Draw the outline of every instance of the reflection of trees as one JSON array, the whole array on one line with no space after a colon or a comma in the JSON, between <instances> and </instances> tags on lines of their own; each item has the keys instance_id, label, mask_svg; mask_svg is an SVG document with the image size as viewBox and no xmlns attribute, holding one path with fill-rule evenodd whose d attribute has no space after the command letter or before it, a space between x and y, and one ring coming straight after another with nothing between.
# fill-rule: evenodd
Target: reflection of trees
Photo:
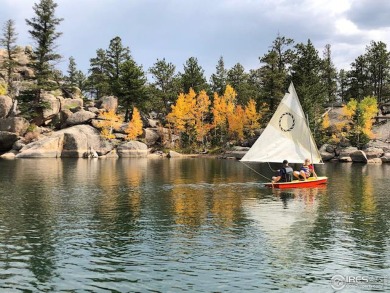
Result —
<instances>
[{"instance_id":1,"label":"reflection of trees","mask_svg":"<svg viewBox=\"0 0 390 293\"><path fill-rule=\"evenodd\" d=\"M170 167L169 171L172 188L171 194L176 223L196 227L201 225L208 221L212 224L226 226L231 226L242 218L241 204L244 196L256 195L256 188L246 188L247 194L242 194L242 189L245 185L238 185L243 183L247 170L239 163L228 162L225 160L218 160L202 159L190 160L185 160L169 161Z\"/></svg>"},{"instance_id":2,"label":"reflection of trees","mask_svg":"<svg viewBox=\"0 0 390 293\"><path fill-rule=\"evenodd\" d=\"M382 166L376 166L353 164L326 164L328 174L335 174L329 179L327 196L321 197L321 200L318 211L318 217L315 223L314 229L308 240L309 249L313 249L313 255L318 254L318 258L311 257L309 261L313 263L323 264L321 255L325 253L330 255L334 254L333 262L337 262L340 251L345 250L343 265L349 265L353 266L355 262L361 262L371 258L375 258L375 262L379 268L385 261L386 242L389 236L389 231L388 222L386 218L388 203L382 206L378 204L380 194L384 191L377 192L378 187L375 186L374 182L383 177L383 170ZM372 260L367 262L372 264Z\"/></svg>"},{"instance_id":3,"label":"reflection of trees","mask_svg":"<svg viewBox=\"0 0 390 293\"><path fill-rule=\"evenodd\" d=\"M0 242L5 244L12 243L2 247L4 259L0 260L8 265L5 269L10 268L25 262L35 277L40 282L48 282L55 274L57 258L56 246L57 248L58 206L60 202L58 195L58 187L62 181L62 161L57 159L43 160L35 160L23 159L9 162L13 167L0 168L0 175L3 192L0 196L0 215L2 226L8 227L0 233ZM7 170L7 174L2 174L1 169Z\"/></svg>"}]
</instances>

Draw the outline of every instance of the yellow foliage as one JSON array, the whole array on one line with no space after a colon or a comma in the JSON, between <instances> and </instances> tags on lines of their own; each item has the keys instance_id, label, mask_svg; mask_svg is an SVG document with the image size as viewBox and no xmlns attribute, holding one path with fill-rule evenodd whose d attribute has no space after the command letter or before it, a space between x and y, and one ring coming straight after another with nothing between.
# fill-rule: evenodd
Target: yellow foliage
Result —
<instances>
[{"instance_id":1,"label":"yellow foliage","mask_svg":"<svg viewBox=\"0 0 390 293\"><path fill-rule=\"evenodd\" d=\"M205 119L208 112L209 114L209 109L211 102L206 92L207 91L202 90L196 99L196 105L193 112L195 119L195 129L198 141L203 142L204 138L211 128L211 124L205 123Z\"/></svg>"},{"instance_id":2,"label":"yellow foliage","mask_svg":"<svg viewBox=\"0 0 390 293\"><path fill-rule=\"evenodd\" d=\"M132 118L128 125L128 126L125 131L128 134L127 137L128 140L133 140L143 133L143 125L139 110L135 107L133 109L133 113Z\"/></svg>"},{"instance_id":3,"label":"yellow foliage","mask_svg":"<svg viewBox=\"0 0 390 293\"><path fill-rule=\"evenodd\" d=\"M361 114L359 122L355 120L356 128L361 130L366 135L371 138L373 137L372 128L373 118L377 115L378 109L377 101L375 97L365 97L359 104L356 100L352 99L349 101L347 105L343 106L343 115L347 117L348 119L352 119L355 114L358 109Z\"/></svg>"},{"instance_id":4,"label":"yellow foliage","mask_svg":"<svg viewBox=\"0 0 390 293\"><path fill-rule=\"evenodd\" d=\"M226 127L226 123L227 119L228 116L233 114L235 109L236 99L237 94L233 88L229 85L227 85L226 88L224 95L220 97L215 93L214 96L214 103L212 113L213 111L214 121L214 127L219 127L223 129Z\"/></svg>"},{"instance_id":5,"label":"yellow foliage","mask_svg":"<svg viewBox=\"0 0 390 293\"><path fill-rule=\"evenodd\" d=\"M322 124L322 128L325 129L329 128L330 126L330 121L328 113L324 113L326 114L323 117Z\"/></svg>"},{"instance_id":6,"label":"yellow foliage","mask_svg":"<svg viewBox=\"0 0 390 293\"><path fill-rule=\"evenodd\" d=\"M351 99L348 103L347 105L343 105L342 110L342 112L343 116L347 118L347 119L351 119L352 117L355 113L357 108L357 104L358 104L356 100L355 99Z\"/></svg>"},{"instance_id":7,"label":"yellow foliage","mask_svg":"<svg viewBox=\"0 0 390 293\"><path fill-rule=\"evenodd\" d=\"M227 116L228 121L229 127L228 126L229 135L236 138L236 139L241 140L244 138L244 125L246 118L245 112L241 105L237 105L232 113L228 113L228 118Z\"/></svg>"},{"instance_id":8,"label":"yellow foliage","mask_svg":"<svg viewBox=\"0 0 390 293\"><path fill-rule=\"evenodd\" d=\"M378 111L378 106L377 101L375 97L366 97L359 103L359 107L362 113L362 117L363 121L362 131L371 138L373 138L372 127L373 122L373 118L377 115Z\"/></svg>"},{"instance_id":9,"label":"yellow foliage","mask_svg":"<svg viewBox=\"0 0 390 293\"><path fill-rule=\"evenodd\" d=\"M254 130L259 129L260 125L259 121L261 117L261 114L256 111L256 102L252 99L250 99L246 107L245 108L245 128L247 128L249 133L249 135L253 136L254 134Z\"/></svg>"},{"instance_id":10,"label":"yellow foliage","mask_svg":"<svg viewBox=\"0 0 390 293\"><path fill-rule=\"evenodd\" d=\"M114 129L118 129L121 125L123 120L120 116L116 114L114 110L106 111L104 110L100 112L98 117L100 118L99 125L102 129L101 134L102 137L106 139L112 139L116 137L112 134Z\"/></svg>"},{"instance_id":11,"label":"yellow foliage","mask_svg":"<svg viewBox=\"0 0 390 293\"><path fill-rule=\"evenodd\" d=\"M3 83L0 83L0 95L6 95L7 93L7 84Z\"/></svg>"},{"instance_id":12,"label":"yellow foliage","mask_svg":"<svg viewBox=\"0 0 390 293\"><path fill-rule=\"evenodd\" d=\"M226 110L226 105L224 102L223 97L219 97L217 93L214 93L214 97L213 110L212 108L214 127L220 126L218 127L224 128L226 124L226 114L225 116Z\"/></svg>"},{"instance_id":13,"label":"yellow foliage","mask_svg":"<svg viewBox=\"0 0 390 293\"><path fill-rule=\"evenodd\" d=\"M226 87L224 94L224 99L225 99L227 104L231 103L232 104L236 104L236 100L237 94L233 87L228 84Z\"/></svg>"},{"instance_id":14,"label":"yellow foliage","mask_svg":"<svg viewBox=\"0 0 390 293\"><path fill-rule=\"evenodd\" d=\"M167 116L167 120L172 124L178 132L186 132L188 126L194 125L194 120L195 118L193 114L193 110L196 104L196 98L195 100L196 94L191 87L189 94L182 94L184 93L179 94L176 104L171 106L172 110Z\"/></svg>"}]
</instances>

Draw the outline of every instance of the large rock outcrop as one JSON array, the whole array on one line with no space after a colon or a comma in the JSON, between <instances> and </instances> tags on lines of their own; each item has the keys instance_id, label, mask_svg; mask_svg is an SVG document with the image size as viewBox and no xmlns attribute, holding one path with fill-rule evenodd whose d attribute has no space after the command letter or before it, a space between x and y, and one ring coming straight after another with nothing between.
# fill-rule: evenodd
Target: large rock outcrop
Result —
<instances>
[{"instance_id":1,"label":"large rock outcrop","mask_svg":"<svg viewBox=\"0 0 390 293\"><path fill-rule=\"evenodd\" d=\"M82 110L77 112L72 115L67 119L66 123L68 126L72 126L86 123L90 121L96 117L96 114L88 111Z\"/></svg>"},{"instance_id":2,"label":"large rock outcrop","mask_svg":"<svg viewBox=\"0 0 390 293\"><path fill-rule=\"evenodd\" d=\"M0 151L7 151L11 150L13 145L18 139L18 135L15 134L15 133L3 131L0 131Z\"/></svg>"},{"instance_id":3,"label":"large rock outcrop","mask_svg":"<svg viewBox=\"0 0 390 293\"><path fill-rule=\"evenodd\" d=\"M92 150L100 156L109 153L114 147L108 142L102 139L98 131L89 125L79 125L65 129L64 129L54 133L50 136L35 142L30 143L22 148L15 158L24 158L49 157L53 158L64 157L74 157L78 158L87 156Z\"/></svg>"},{"instance_id":4,"label":"large rock outcrop","mask_svg":"<svg viewBox=\"0 0 390 293\"><path fill-rule=\"evenodd\" d=\"M16 133L17 135L21 136L25 134L29 126L29 122L24 118L20 117L12 117L4 119L0 119L0 131L4 131Z\"/></svg>"},{"instance_id":5,"label":"large rock outcrop","mask_svg":"<svg viewBox=\"0 0 390 293\"><path fill-rule=\"evenodd\" d=\"M11 98L7 96L0 96L0 119L3 119L7 117L9 113L12 108L13 102Z\"/></svg>"},{"instance_id":6,"label":"large rock outcrop","mask_svg":"<svg viewBox=\"0 0 390 293\"><path fill-rule=\"evenodd\" d=\"M134 157L146 157L148 154L148 150L147 145L141 142L137 141L130 141L128 142L121 144L123 145L118 146L117 151L119 157L127 157L125 158Z\"/></svg>"}]
</instances>

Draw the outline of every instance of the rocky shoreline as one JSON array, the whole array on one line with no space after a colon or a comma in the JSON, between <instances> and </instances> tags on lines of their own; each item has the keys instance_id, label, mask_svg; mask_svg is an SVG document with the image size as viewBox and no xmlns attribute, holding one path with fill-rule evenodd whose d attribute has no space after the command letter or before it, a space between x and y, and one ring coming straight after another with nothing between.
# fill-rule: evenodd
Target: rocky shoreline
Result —
<instances>
[{"instance_id":1,"label":"rocky shoreline","mask_svg":"<svg viewBox=\"0 0 390 293\"><path fill-rule=\"evenodd\" d=\"M168 129L162 127L156 117L143 117L144 130L142 138L143 142L134 140L126 141L126 135L124 131L127 126L126 122L118 129L114 131L115 139L109 140L101 138L99 125L101 120L98 115L102 109L112 109L117 110L118 102L115 97L105 97L98 101L90 101L85 104L77 89L69 98L53 93L45 93L42 99L51 106L44 110L41 116L36 119L41 126L37 127L32 131L32 125L24 118L19 116L15 102L7 96L0 96L0 158L6 159L25 158L119 158L142 157L157 158L166 157L170 158L185 157L210 157L226 159L241 159L249 148L237 146L230 147L219 154L197 154L183 155L171 150L166 153L157 150L162 149L173 149L178 137L171 134ZM378 140L372 140L363 151L350 146L323 145L319 150L324 161L351 162L373 164L390 163L390 145L388 141Z\"/></svg>"}]
</instances>

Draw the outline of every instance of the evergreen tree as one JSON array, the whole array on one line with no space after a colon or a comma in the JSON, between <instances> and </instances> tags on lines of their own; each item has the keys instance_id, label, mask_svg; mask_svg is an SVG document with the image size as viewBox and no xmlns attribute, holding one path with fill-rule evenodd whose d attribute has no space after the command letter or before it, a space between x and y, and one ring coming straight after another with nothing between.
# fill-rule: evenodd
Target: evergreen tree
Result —
<instances>
[{"instance_id":1,"label":"evergreen tree","mask_svg":"<svg viewBox=\"0 0 390 293\"><path fill-rule=\"evenodd\" d=\"M213 73L210 78L211 88L212 91L218 93L218 95L223 95L224 92L226 87L227 81L227 71L225 68L223 57L221 56L216 66L216 72L215 74Z\"/></svg>"},{"instance_id":2,"label":"evergreen tree","mask_svg":"<svg viewBox=\"0 0 390 293\"><path fill-rule=\"evenodd\" d=\"M347 101L347 92L349 87L348 84L348 73L343 69L341 69L338 76L338 83L339 85L338 94L341 99L341 103L343 103Z\"/></svg>"},{"instance_id":3,"label":"evergreen tree","mask_svg":"<svg viewBox=\"0 0 390 293\"><path fill-rule=\"evenodd\" d=\"M373 88L369 81L369 66L367 58L363 55L356 57L354 63L353 61L351 65L351 69L348 75L349 85L348 96L348 100L352 98L356 99L359 103L365 96L370 96L373 91Z\"/></svg>"},{"instance_id":4,"label":"evergreen tree","mask_svg":"<svg viewBox=\"0 0 390 293\"><path fill-rule=\"evenodd\" d=\"M30 19L26 19L27 25L31 27L29 32L36 45L33 49L32 60L32 66L35 71L35 77L37 81L37 93L36 98L39 99L40 90L50 90L59 86L52 82L55 77L54 66L55 62L59 61L61 57L56 51L56 40L60 37L62 33L57 31L56 29L63 19L55 17L55 10L58 5L51 0L41 0L38 4L34 4L33 9L36 15Z\"/></svg>"},{"instance_id":5,"label":"evergreen tree","mask_svg":"<svg viewBox=\"0 0 390 293\"><path fill-rule=\"evenodd\" d=\"M88 90L93 98L99 99L104 96L110 94L110 90L109 77L107 71L107 64L108 62L105 50L99 48L96 52L96 57L90 59L90 67L89 72L90 74L87 82L88 86Z\"/></svg>"},{"instance_id":6,"label":"evergreen tree","mask_svg":"<svg viewBox=\"0 0 390 293\"><path fill-rule=\"evenodd\" d=\"M324 103L326 100L327 95L325 86L321 75L323 63L318 54L318 52L314 47L310 40L305 44L301 43L296 45L296 59L292 66L292 79L304 111L304 112L308 114L311 127L317 136L316 139L317 142L321 141L320 133L318 131L320 126L321 126L318 120L321 119L324 109Z\"/></svg>"},{"instance_id":7,"label":"evergreen tree","mask_svg":"<svg viewBox=\"0 0 390 293\"><path fill-rule=\"evenodd\" d=\"M192 88L195 92L199 92L202 90L207 90L207 86L206 79L204 75L204 71L200 65L198 64L198 60L194 57L190 57L186 62L184 66L184 73L180 74L183 92L188 93L190 88Z\"/></svg>"},{"instance_id":8,"label":"evergreen tree","mask_svg":"<svg viewBox=\"0 0 390 293\"><path fill-rule=\"evenodd\" d=\"M390 76L390 54L387 50L387 47L385 43L372 41L366 49L366 57L368 65L368 72L371 86L373 91L372 94L376 97L378 102L381 103L385 99L390 98L389 87L385 85L388 83Z\"/></svg>"},{"instance_id":9,"label":"evergreen tree","mask_svg":"<svg viewBox=\"0 0 390 293\"><path fill-rule=\"evenodd\" d=\"M138 107L142 107L142 103L146 102L147 94L145 86L146 82L145 74L141 66L137 65L134 60L130 59L120 65L120 73L119 80L120 94L118 97L119 101L124 108L126 112L125 117L125 121L129 120L130 113L130 109L136 106Z\"/></svg>"},{"instance_id":10,"label":"evergreen tree","mask_svg":"<svg viewBox=\"0 0 390 293\"><path fill-rule=\"evenodd\" d=\"M249 74L246 73L244 67L239 63L235 64L229 71L228 69L227 78L227 83L231 85L234 89L236 91L237 95L236 99L238 104L243 105L245 105L252 97L253 92L251 90L249 82Z\"/></svg>"},{"instance_id":11,"label":"evergreen tree","mask_svg":"<svg viewBox=\"0 0 390 293\"><path fill-rule=\"evenodd\" d=\"M160 106L161 111L166 114L170 111L170 106L176 99L178 92L177 86L175 82L175 73L176 67L172 63L168 63L165 59L159 60L148 70L152 74L152 78L156 81L152 85L153 95L157 97L158 101L162 101L162 105L157 102L155 106Z\"/></svg>"},{"instance_id":12,"label":"evergreen tree","mask_svg":"<svg viewBox=\"0 0 390 293\"><path fill-rule=\"evenodd\" d=\"M68 75L66 77L66 81L69 86L73 87L77 86L77 75L78 71L77 69L77 65L75 61L74 57L71 56L69 59L68 69L67 71Z\"/></svg>"},{"instance_id":13,"label":"evergreen tree","mask_svg":"<svg viewBox=\"0 0 390 293\"><path fill-rule=\"evenodd\" d=\"M327 44L323 53L323 76L326 88L326 92L327 96L326 98L328 103L333 103L336 101L337 85L337 71L332 61L331 56L331 45Z\"/></svg>"},{"instance_id":14,"label":"evergreen tree","mask_svg":"<svg viewBox=\"0 0 390 293\"><path fill-rule=\"evenodd\" d=\"M122 42L120 37L114 37L110 42L108 50L106 52L107 61L106 66L106 71L108 75L110 87L110 91L119 98L122 94L120 93L121 88L119 84L121 82L119 81L121 74L121 65L131 59L130 52L130 48L122 46Z\"/></svg>"},{"instance_id":15,"label":"evergreen tree","mask_svg":"<svg viewBox=\"0 0 390 293\"><path fill-rule=\"evenodd\" d=\"M273 42L270 51L260 58L260 62L264 64L260 69L261 83L261 100L266 102L268 104L270 111L270 116L275 111L285 93L285 90L288 85L288 73L294 58L294 50L290 48L293 44L295 42L291 39L278 35L276 39ZM269 119L271 117L264 117Z\"/></svg>"},{"instance_id":16,"label":"evergreen tree","mask_svg":"<svg viewBox=\"0 0 390 293\"><path fill-rule=\"evenodd\" d=\"M6 49L6 55L5 59L2 64L2 68L6 70L6 75L5 79L7 84L8 93L13 99L16 94L16 90L14 84L12 80L12 75L17 65L15 58L16 52L16 48L17 34L15 30L15 22L11 19L4 24L3 33L0 39L0 45Z\"/></svg>"}]
</instances>

